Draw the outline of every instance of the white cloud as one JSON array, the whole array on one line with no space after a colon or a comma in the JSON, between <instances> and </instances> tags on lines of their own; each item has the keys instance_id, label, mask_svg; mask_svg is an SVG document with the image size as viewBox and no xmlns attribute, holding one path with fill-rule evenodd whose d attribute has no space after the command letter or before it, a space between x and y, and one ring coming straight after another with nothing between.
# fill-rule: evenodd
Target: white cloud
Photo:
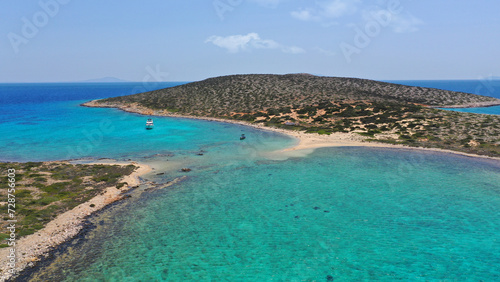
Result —
<instances>
[{"instance_id":1,"label":"white cloud","mask_svg":"<svg viewBox=\"0 0 500 282\"><path fill-rule=\"evenodd\" d=\"M296 46L292 46L288 47L286 46L282 46L281 49L283 52L292 54L296 54L305 53L305 50L301 48Z\"/></svg>"},{"instance_id":2,"label":"white cloud","mask_svg":"<svg viewBox=\"0 0 500 282\"><path fill-rule=\"evenodd\" d=\"M329 1L318 2L314 8L304 8L297 11L291 12L291 16L297 19L305 21L320 21L334 18L338 18L355 13L358 9L357 6L360 0L327 0Z\"/></svg>"},{"instance_id":3,"label":"white cloud","mask_svg":"<svg viewBox=\"0 0 500 282\"><path fill-rule=\"evenodd\" d=\"M314 48L314 50L324 55L329 56L335 56L336 54L336 52L328 50L318 47Z\"/></svg>"},{"instance_id":4,"label":"white cloud","mask_svg":"<svg viewBox=\"0 0 500 282\"><path fill-rule=\"evenodd\" d=\"M212 36L205 41L205 43L210 42L219 47L227 49L230 53L235 53L241 50L247 49L251 42L256 40L260 40L258 34L254 33L250 33L247 35L234 35L225 37L217 36Z\"/></svg>"},{"instance_id":5,"label":"white cloud","mask_svg":"<svg viewBox=\"0 0 500 282\"><path fill-rule=\"evenodd\" d=\"M366 21L372 20L378 16L382 16L390 14L390 23L387 24L395 33L405 33L418 31L419 27L423 24L423 21L408 13L401 13L401 10L397 13L390 13L388 9L376 8L368 9L360 11L361 0L325 0L321 1L315 2L314 6L300 9L292 12L290 14L293 18L304 21L313 21L320 22L323 26L328 27L338 25L337 20L343 17L361 14L362 18ZM386 1L379 1L379 3L383 5Z\"/></svg>"},{"instance_id":6,"label":"white cloud","mask_svg":"<svg viewBox=\"0 0 500 282\"><path fill-rule=\"evenodd\" d=\"M412 15L407 14L409 15L404 16L400 15L396 15L392 20L391 23L391 27L392 27L394 32L399 33L403 33L414 32L419 30L419 26L420 26L425 23L421 20Z\"/></svg>"},{"instance_id":7,"label":"white cloud","mask_svg":"<svg viewBox=\"0 0 500 282\"><path fill-rule=\"evenodd\" d=\"M303 10L295 11L291 12L291 16L297 19L305 21L314 20L319 20L319 17L315 16L313 16L313 12L309 9L301 9Z\"/></svg>"},{"instance_id":8,"label":"white cloud","mask_svg":"<svg viewBox=\"0 0 500 282\"><path fill-rule=\"evenodd\" d=\"M248 50L253 49L277 49L282 51L286 53L295 54L303 53L306 51L300 47L294 46L285 46L276 42L276 41L268 39L261 39L257 33L250 33L246 35L233 35L225 37L219 36L212 36L207 39L204 43L211 43L219 47L226 49L231 53L236 53L240 51Z\"/></svg>"},{"instance_id":9,"label":"white cloud","mask_svg":"<svg viewBox=\"0 0 500 282\"><path fill-rule=\"evenodd\" d=\"M276 7L282 2L287 1L285 0L248 0L248 1L256 3L262 6L270 8L274 8Z\"/></svg>"},{"instance_id":10,"label":"white cloud","mask_svg":"<svg viewBox=\"0 0 500 282\"><path fill-rule=\"evenodd\" d=\"M322 12L325 17L334 18L338 18L343 16L349 14L355 13L357 10L357 4L361 1L357 0L334 0L332 1L323 2L323 3L319 5L321 6L323 10Z\"/></svg>"},{"instance_id":11,"label":"white cloud","mask_svg":"<svg viewBox=\"0 0 500 282\"><path fill-rule=\"evenodd\" d=\"M391 13L387 10L381 9L376 9L369 11L363 11L363 17L365 21L375 20L382 24L391 28L394 32L399 33L406 33L418 31L420 25L424 24L424 22L416 17L408 13Z\"/></svg>"}]
</instances>

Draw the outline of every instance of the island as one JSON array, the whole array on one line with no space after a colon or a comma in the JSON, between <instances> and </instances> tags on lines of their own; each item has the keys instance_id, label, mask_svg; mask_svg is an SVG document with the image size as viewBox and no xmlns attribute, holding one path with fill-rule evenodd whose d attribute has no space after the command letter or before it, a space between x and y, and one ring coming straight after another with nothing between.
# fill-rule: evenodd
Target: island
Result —
<instances>
[{"instance_id":1,"label":"island","mask_svg":"<svg viewBox=\"0 0 500 282\"><path fill-rule=\"evenodd\" d=\"M256 74L217 77L164 89L132 95L89 101L82 106L116 108L139 114L204 119L242 124L292 135L300 141L296 146L284 149L283 152L309 148L332 146L363 146L400 147L439 150L498 159L500 155L500 116L466 113L445 110L441 108L480 107L500 105L500 99L466 93L419 87L414 87L355 78L322 77L305 74L271 75ZM0 173L8 176L10 170L15 170L17 188L13 195L19 200L16 206L16 231L0 233L0 238L5 242L13 233L16 238L17 258L16 275L22 270L34 265L48 255L52 249L83 232L85 221L92 214L110 204L127 197L126 192L142 183L138 177L152 171L148 165L134 163L104 163L82 164L66 161L47 162L0 163ZM0 251L2 265L8 265L9 244L1 244ZM7 176L0 191L7 200L8 182ZM3 268L0 279L7 279L14 274ZM183 180L185 176L162 185L167 187ZM4 217L4 227L9 225L9 217ZM183 168L182 172L190 172L189 168Z\"/></svg>"},{"instance_id":2,"label":"island","mask_svg":"<svg viewBox=\"0 0 500 282\"><path fill-rule=\"evenodd\" d=\"M268 74L252 74L250 75L234 75L211 78L170 88L137 94L91 101L82 105L90 107L110 107L147 115L171 116L241 122L248 125L284 130L291 135L302 139L315 140L325 146L325 142L336 142L350 140L352 144L358 143L385 144L423 148L431 148L449 150L462 153L495 157L500 157L500 116L457 112L439 109L442 108L481 107L500 105L500 99L466 93L429 88L415 87L356 78L324 77L305 74L272 75ZM349 142L339 142L343 145L349 145ZM325 135L318 139L317 135Z\"/></svg>"}]
</instances>

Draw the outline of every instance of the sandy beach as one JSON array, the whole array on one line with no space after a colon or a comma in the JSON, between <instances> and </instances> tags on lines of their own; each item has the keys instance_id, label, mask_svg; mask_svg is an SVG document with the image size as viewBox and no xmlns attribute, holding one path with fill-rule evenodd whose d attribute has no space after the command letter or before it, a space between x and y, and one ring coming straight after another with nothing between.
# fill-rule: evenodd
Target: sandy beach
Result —
<instances>
[{"instance_id":1,"label":"sandy beach","mask_svg":"<svg viewBox=\"0 0 500 282\"><path fill-rule=\"evenodd\" d=\"M128 184L120 189L113 187L109 187L99 195L86 202L79 205L73 209L57 216L54 220L50 221L44 228L35 233L22 238L16 241L15 249L17 258L16 265L16 274L28 267L34 266L34 262L39 261L45 257L52 248L71 239L75 236L82 230L84 220L93 213L100 210L110 204L124 198L123 193L127 191L131 188L140 184L139 177L151 171L151 167L147 165L134 162L129 163L115 162L97 162L92 164L121 165L127 165L132 164L139 167L131 174L122 178L121 182L125 182ZM10 247L0 249L0 264L2 268L0 275L0 281L4 281L12 276L8 271L7 264Z\"/></svg>"},{"instance_id":2,"label":"sandy beach","mask_svg":"<svg viewBox=\"0 0 500 282\"><path fill-rule=\"evenodd\" d=\"M482 155L473 154L457 151L435 148L414 147L402 145L383 143L370 141L366 141L367 138L354 133L333 133L329 135L322 135L315 133L307 133L282 129L272 128L260 126L255 126L251 124L247 124L248 126L252 126L257 128L281 133L297 139L298 143L294 146L280 151L283 152L288 152L313 149L325 147L366 147L389 148L395 148L415 150L421 150L438 152L456 154L464 156L489 159L496 160L500 160L500 157L493 157Z\"/></svg>"},{"instance_id":3,"label":"sandy beach","mask_svg":"<svg viewBox=\"0 0 500 282\"><path fill-rule=\"evenodd\" d=\"M322 135L315 133L308 133L277 128L269 127L260 124L256 124L243 121L216 118L181 115L169 112L165 110L152 110L136 104L129 105L113 104L98 104L96 99L82 104L82 106L89 107L117 108L127 112L135 113L145 115L161 116L194 119L222 122L248 126L259 129L276 132L295 138L298 143L294 146L280 151L284 153L295 151L306 150L312 150L323 147L359 147L398 148L417 150L422 150L463 155L461 156L475 157L496 160L500 160L500 157L493 157L437 148L414 147L402 145L383 143L380 142L366 141L368 138L355 133L333 133L329 135ZM474 105L466 105L471 107Z\"/></svg>"}]
</instances>

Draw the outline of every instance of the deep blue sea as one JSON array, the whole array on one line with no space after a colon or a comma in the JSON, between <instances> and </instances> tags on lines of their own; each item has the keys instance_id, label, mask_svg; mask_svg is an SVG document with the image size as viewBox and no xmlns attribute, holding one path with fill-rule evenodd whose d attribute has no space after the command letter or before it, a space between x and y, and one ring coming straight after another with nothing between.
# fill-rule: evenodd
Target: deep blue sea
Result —
<instances>
[{"instance_id":1,"label":"deep blue sea","mask_svg":"<svg viewBox=\"0 0 500 282\"><path fill-rule=\"evenodd\" d=\"M485 78L478 80L413 80L406 81L408 80L385 81L388 82L412 86L428 87L445 90L456 91L492 97L500 99L500 80ZM495 106L491 107L475 108L453 109L454 111L500 115L500 106Z\"/></svg>"},{"instance_id":2,"label":"deep blue sea","mask_svg":"<svg viewBox=\"0 0 500 282\"><path fill-rule=\"evenodd\" d=\"M0 84L0 161L14 161L109 158L138 161L152 165L156 170L144 178L163 184L182 175L188 176L185 180L168 188L142 193L111 207L90 219L96 226L67 248L55 253L55 257L29 277L35 281L372 281L416 280L429 281L500 281L500 162L443 153L410 150L343 147L318 149L311 153L278 156L274 151L293 145L297 141L283 135L232 124L178 118L154 117L155 129L147 131L143 128L147 117L111 109L86 108L79 105L86 100L137 93L145 90L140 83L67 83L63 84ZM399 81L397 83L469 92L480 89L481 81ZM500 98L498 84L491 84L489 95ZM500 114L497 107L473 110ZM163 83L152 88L171 87L182 83ZM186 175L178 171L187 166L193 170ZM247 140L238 140L242 133L246 134Z\"/></svg>"}]
</instances>

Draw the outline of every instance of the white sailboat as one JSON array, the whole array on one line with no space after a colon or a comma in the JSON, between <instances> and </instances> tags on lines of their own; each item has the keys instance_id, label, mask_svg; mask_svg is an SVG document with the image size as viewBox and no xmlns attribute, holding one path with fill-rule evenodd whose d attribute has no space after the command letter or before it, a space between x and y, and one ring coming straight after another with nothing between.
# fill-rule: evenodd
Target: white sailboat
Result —
<instances>
[{"instance_id":1,"label":"white sailboat","mask_svg":"<svg viewBox=\"0 0 500 282\"><path fill-rule=\"evenodd\" d=\"M149 118L146 123L146 129L148 130L153 129L154 123L153 125L153 120L150 118Z\"/></svg>"}]
</instances>

